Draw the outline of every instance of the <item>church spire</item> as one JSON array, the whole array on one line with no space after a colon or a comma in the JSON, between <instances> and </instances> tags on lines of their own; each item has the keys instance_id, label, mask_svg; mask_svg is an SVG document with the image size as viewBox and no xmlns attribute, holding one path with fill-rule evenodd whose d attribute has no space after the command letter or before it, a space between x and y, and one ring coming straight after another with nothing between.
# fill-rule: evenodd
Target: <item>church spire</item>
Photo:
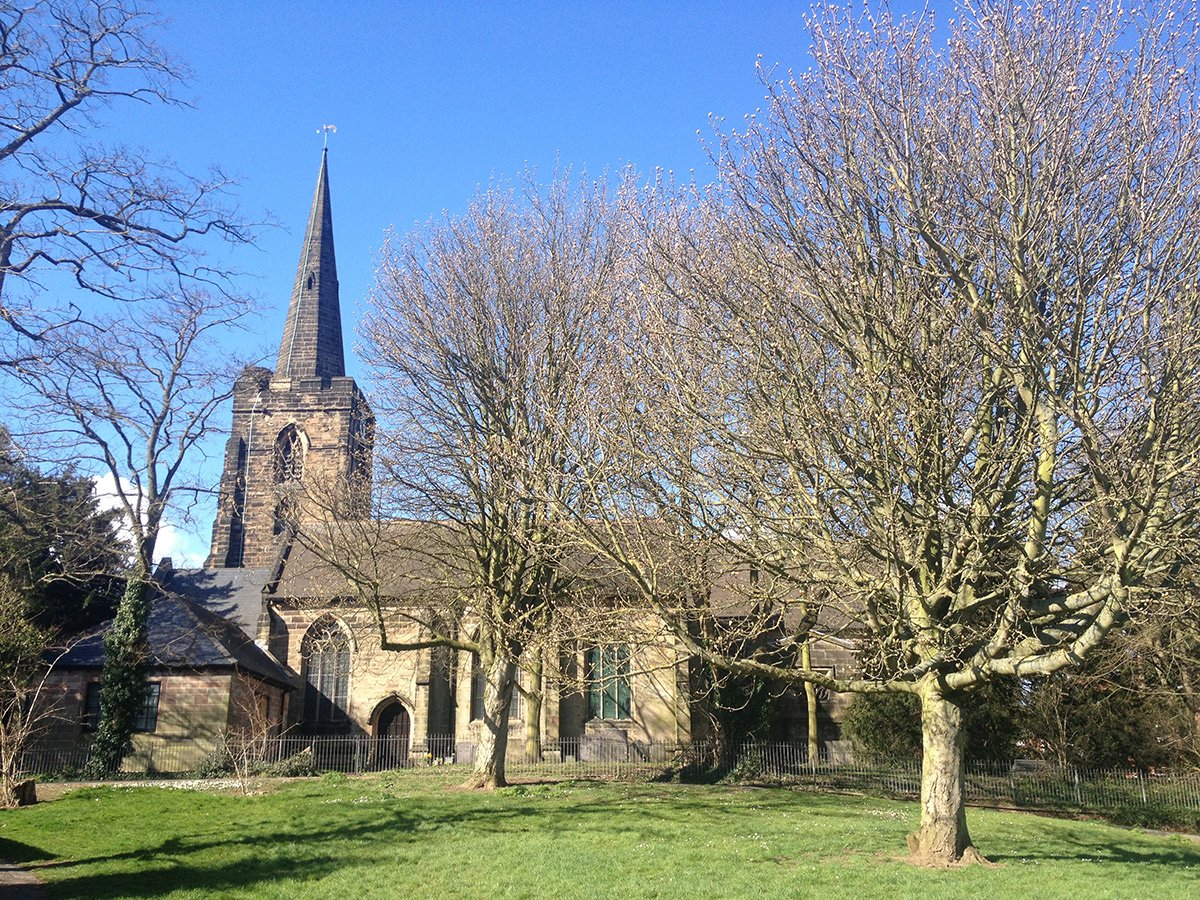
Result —
<instances>
[{"instance_id":1,"label":"church spire","mask_svg":"<svg viewBox=\"0 0 1200 900\"><path fill-rule=\"evenodd\" d=\"M276 367L275 378L284 379L343 376L345 371L327 164L327 150L323 150L317 183Z\"/></svg>"}]
</instances>

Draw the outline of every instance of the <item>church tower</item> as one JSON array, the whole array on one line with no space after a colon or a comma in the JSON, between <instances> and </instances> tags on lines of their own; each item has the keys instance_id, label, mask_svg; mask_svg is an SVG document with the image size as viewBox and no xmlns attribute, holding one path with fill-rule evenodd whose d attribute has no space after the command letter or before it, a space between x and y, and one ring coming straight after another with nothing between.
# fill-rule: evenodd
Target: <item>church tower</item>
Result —
<instances>
[{"instance_id":1,"label":"church tower","mask_svg":"<svg viewBox=\"0 0 1200 900\"><path fill-rule=\"evenodd\" d=\"M323 154L275 370L249 366L236 381L233 399L233 425L227 446L210 553L205 567L267 567L273 564L292 529L319 507L330 509L338 499L366 491L375 422L365 397L345 370L326 150Z\"/></svg>"}]
</instances>

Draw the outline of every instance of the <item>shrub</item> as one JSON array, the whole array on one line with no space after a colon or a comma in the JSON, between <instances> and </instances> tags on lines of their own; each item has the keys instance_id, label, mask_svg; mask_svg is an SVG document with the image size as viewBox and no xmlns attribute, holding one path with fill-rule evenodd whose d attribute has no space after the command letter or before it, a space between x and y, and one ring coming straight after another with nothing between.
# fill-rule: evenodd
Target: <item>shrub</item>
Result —
<instances>
[{"instance_id":1,"label":"shrub","mask_svg":"<svg viewBox=\"0 0 1200 900\"><path fill-rule=\"evenodd\" d=\"M313 752L310 746L293 755L266 766L262 769L261 774L274 777L292 777L311 776L317 774Z\"/></svg>"},{"instance_id":2,"label":"shrub","mask_svg":"<svg viewBox=\"0 0 1200 900\"><path fill-rule=\"evenodd\" d=\"M1120 808L1107 815L1115 824L1153 829L1180 828L1192 831L1200 831L1200 810L1159 804L1133 805Z\"/></svg>"},{"instance_id":3,"label":"shrub","mask_svg":"<svg viewBox=\"0 0 1200 900\"><path fill-rule=\"evenodd\" d=\"M232 759L223 743L214 748L197 766L194 772L195 777L204 779L225 777L231 775L234 771Z\"/></svg>"},{"instance_id":4,"label":"shrub","mask_svg":"<svg viewBox=\"0 0 1200 900\"><path fill-rule=\"evenodd\" d=\"M867 758L882 760L912 760L921 758L922 746L920 702L916 695L907 693L857 694L848 708L843 726L845 735L853 742L856 752ZM981 685L969 694L964 705L963 724L967 739L966 756L971 761L1009 761L1014 757L1017 740L1021 734L1020 715L1020 689L1013 679L998 679Z\"/></svg>"},{"instance_id":5,"label":"shrub","mask_svg":"<svg viewBox=\"0 0 1200 900\"><path fill-rule=\"evenodd\" d=\"M761 783L767 774L761 752L753 748L748 748L740 754L735 763L725 774L722 780L727 783Z\"/></svg>"}]
</instances>

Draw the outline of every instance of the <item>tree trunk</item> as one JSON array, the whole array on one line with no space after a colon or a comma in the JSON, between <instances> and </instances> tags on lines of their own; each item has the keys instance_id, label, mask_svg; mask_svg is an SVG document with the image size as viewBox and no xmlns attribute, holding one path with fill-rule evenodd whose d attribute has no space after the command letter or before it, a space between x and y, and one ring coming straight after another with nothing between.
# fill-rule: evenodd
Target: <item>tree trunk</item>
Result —
<instances>
[{"instance_id":1,"label":"tree trunk","mask_svg":"<svg viewBox=\"0 0 1200 900\"><path fill-rule=\"evenodd\" d=\"M816 686L811 682L804 682L807 712L807 750L809 765L815 765L819 760L817 697ZM811 637L802 644L802 666L806 671L811 671Z\"/></svg>"},{"instance_id":2,"label":"tree trunk","mask_svg":"<svg viewBox=\"0 0 1200 900\"><path fill-rule=\"evenodd\" d=\"M509 733L509 712L516 669L516 663L498 654L489 662L484 662L485 676L483 715L477 740L474 770L463 786L473 789L491 790L506 786L505 763Z\"/></svg>"},{"instance_id":3,"label":"tree trunk","mask_svg":"<svg viewBox=\"0 0 1200 900\"><path fill-rule=\"evenodd\" d=\"M921 820L919 830L908 836L908 846L914 860L927 865L944 866L986 861L972 845L966 823L964 797L965 780L964 759L965 734L962 728L962 709L957 701L946 696L936 681L930 680L921 689L923 759L921 785Z\"/></svg>"},{"instance_id":4,"label":"tree trunk","mask_svg":"<svg viewBox=\"0 0 1200 900\"><path fill-rule=\"evenodd\" d=\"M542 757L541 729L544 671L542 655L540 647L536 652L529 673L529 682L526 692L525 741L525 756L527 761L533 763L540 762Z\"/></svg>"},{"instance_id":5,"label":"tree trunk","mask_svg":"<svg viewBox=\"0 0 1200 900\"><path fill-rule=\"evenodd\" d=\"M20 780L17 775L17 764L19 753L13 751L6 746L3 753L0 757L0 765L2 769L0 773L0 808L7 809L18 807L18 785Z\"/></svg>"}]
</instances>

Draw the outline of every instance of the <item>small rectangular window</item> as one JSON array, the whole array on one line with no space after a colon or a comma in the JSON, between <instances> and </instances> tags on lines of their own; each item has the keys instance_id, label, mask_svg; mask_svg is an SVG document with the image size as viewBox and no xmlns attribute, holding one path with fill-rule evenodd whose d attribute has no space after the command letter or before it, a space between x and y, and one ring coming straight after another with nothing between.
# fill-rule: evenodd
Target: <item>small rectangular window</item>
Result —
<instances>
[{"instance_id":1,"label":"small rectangular window","mask_svg":"<svg viewBox=\"0 0 1200 900\"><path fill-rule=\"evenodd\" d=\"M135 718L133 727L135 731L152 733L156 730L157 724L160 690L160 683L153 682L148 684L145 702Z\"/></svg>"},{"instance_id":2,"label":"small rectangular window","mask_svg":"<svg viewBox=\"0 0 1200 900\"><path fill-rule=\"evenodd\" d=\"M161 683L153 682L146 685L146 699L136 715L133 726L134 731L152 733L156 731ZM99 682L89 682L86 687L82 719L82 726L85 731L93 731L98 727L101 716L101 687Z\"/></svg>"}]
</instances>

